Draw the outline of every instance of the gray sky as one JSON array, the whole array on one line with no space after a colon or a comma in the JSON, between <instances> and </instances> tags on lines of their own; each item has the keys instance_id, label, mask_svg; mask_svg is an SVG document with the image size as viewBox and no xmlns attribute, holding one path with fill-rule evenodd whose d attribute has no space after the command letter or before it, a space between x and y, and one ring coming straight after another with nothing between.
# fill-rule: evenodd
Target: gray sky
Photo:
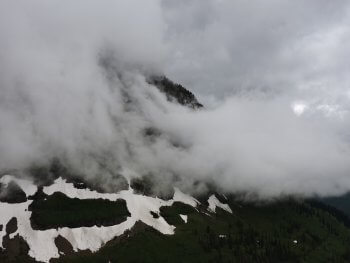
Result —
<instances>
[{"instance_id":1,"label":"gray sky","mask_svg":"<svg viewBox=\"0 0 350 263\"><path fill-rule=\"evenodd\" d=\"M203 0L184 1L156 0L74 0L1 0L0 8L0 169L25 168L33 164L46 164L58 156L66 165L91 178L103 181L107 187L113 183L115 173L131 176L152 174L156 176L160 190L174 184L191 192L198 190L192 185L196 181L212 181L229 192L244 191L266 198L282 194L315 195L338 195L350 190L349 70L349 2L320 0L289 1ZM145 81L145 74L163 73L192 90L207 107L200 111L194 111L166 101L165 97ZM152 126L162 133L155 139L144 138L144 130Z\"/></svg>"},{"instance_id":2,"label":"gray sky","mask_svg":"<svg viewBox=\"0 0 350 263\"><path fill-rule=\"evenodd\" d=\"M201 96L213 96L220 99L230 94L236 94L254 96L272 96L282 93L296 98L305 99L320 97L341 97L348 96L349 79L348 75L349 65L348 61L349 53L348 43L349 35L349 9L350 5L348 1L331 1L323 0L299 1L271 0L267 1L221 0L202 0L180 1L163 0L162 5L166 26L165 41L170 50L168 62L164 70L174 79L193 89Z\"/></svg>"}]
</instances>

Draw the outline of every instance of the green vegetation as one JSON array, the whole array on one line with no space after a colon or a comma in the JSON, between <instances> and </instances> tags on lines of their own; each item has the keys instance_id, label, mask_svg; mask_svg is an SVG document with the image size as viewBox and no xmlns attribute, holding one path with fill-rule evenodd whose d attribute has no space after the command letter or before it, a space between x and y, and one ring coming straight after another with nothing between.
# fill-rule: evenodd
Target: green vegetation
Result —
<instances>
[{"instance_id":1,"label":"green vegetation","mask_svg":"<svg viewBox=\"0 0 350 263\"><path fill-rule=\"evenodd\" d=\"M126 220L126 217L131 216L126 206L126 202L123 200L112 201L101 199L89 199L81 200L76 198L72 199L61 193L57 192L50 196L44 196L35 200L28 208L32 211L31 222L33 228L42 230L46 229L62 227L75 227L99 225L108 226L118 224Z\"/></svg>"},{"instance_id":2,"label":"green vegetation","mask_svg":"<svg viewBox=\"0 0 350 263\"><path fill-rule=\"evenodd\" d=\"M329 205L334 207L342 211L348 216L350 216L350 193L347 193L347 194L337 197L330 197L321 199L322 202Z\"/></svg>"},{"instance_id":3,"label":"green vegetation","mask_svg":"<svg viewBox=\"0 0 350 263\"><path fill-rule=\"evenodd\" d=\"M185 215L193 214L196 210L192 207L187 205L180 202L176 202L171 206L169 206L161 207L160 211L160 215L168 222L168 224L174 225L176 226L181 224L184 222L182 218L181 219L180 214Z\"/></svg>"},{"instance_id":4,"label":"green vegetation","mask_svg":"<svg viewBox=\"0 0 350 263\"><path fill-rule=\"evenodd\" d=\"M199 212L192 208L183 204L176 203L171 207L165 207L161 209L161 214L170 223L176 224L176 233L172 236L163 235L145 225L141 230L137 227L125 235L109 242L96 253L82 252L63 257L57 262L114 262L206 262L350 262L350 231L334 217L326 211L315 207L307 203L288 200L266 205L259 205L238 203L231 200L229 203L235 214L230 214L220 209L215 214L205 215L203 206L199 208ZM178 214L188 214L188 224L182 221Z\"/></svg>"}]
</instances>

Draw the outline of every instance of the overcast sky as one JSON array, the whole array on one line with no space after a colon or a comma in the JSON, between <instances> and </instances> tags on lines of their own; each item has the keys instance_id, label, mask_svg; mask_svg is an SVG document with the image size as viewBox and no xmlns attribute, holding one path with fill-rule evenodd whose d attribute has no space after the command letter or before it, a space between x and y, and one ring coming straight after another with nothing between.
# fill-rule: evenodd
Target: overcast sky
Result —
<instances>
[{"instance_id":1,"label":"overcast sky","mask_svg":"<svg viewBox=\"0 0 350 263\"><path fill-rule=\"evenodd\" d=\"M69 167L86 176L104 182L105 186L113 185L115 175L120 173L136 176L152 174L158 179L157 186L180 186L190 191L197 190L193 183L211 181L229 192L244 191L263 197L277 196L281 194L317 195L337 195L350 191L350 123L348 113L350 106L349 44L350 1L308 0L291 1L277 0L147 0L0 0L0 170L24 169L33 165L48 165L53 158L58 158ZM145 75L165 74L174 81L182 84L195 93L206 107L199 111L194 111L167 101L164 95L146 82ZM161 135L151 139L145 136L145 129L157 129Z\"/></svg>"},{"instance_id":2,"label":"overcast sky","mask_svg":"<svg viewBox=\"0 0 350 263\"><path fill-rule=\"evenodd\" d=\"M313 104L318 100L326 100L330 104L347 103L349 96L349 72L350 67L349 31L350 20L349 9L350 5L349 1L307 0L303 1L271 0L266 1L224 0L181 0L177 1L163 0L162 7L166 29L164 39L170 50L165 70L170 77L189 87L201 96L213 96L220 99L230 94L257 96L278 96L287 94L292 99L306 100Z\"/></svg>"}]
</instances>

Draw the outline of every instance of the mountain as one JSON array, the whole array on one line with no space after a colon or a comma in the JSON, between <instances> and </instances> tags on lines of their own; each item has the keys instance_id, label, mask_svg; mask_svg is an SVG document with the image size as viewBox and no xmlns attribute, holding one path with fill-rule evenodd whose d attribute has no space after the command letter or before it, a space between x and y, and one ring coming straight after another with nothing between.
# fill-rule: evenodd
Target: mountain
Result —
<instances>
[{"instance_id":1,"label":"mountain","mask_svg":"<svg viewBox=\"0 0 350 263\"><path fill-rule=\"evenodd\" d=\"M203 106L201 103L200 104L194 94L181 85L173 82L174 81L169 80L166 76L151 76L148 80L149 83L154 85L161 91L166 94L167 98L172 101L175 101L180 104L195 109L202 108Z\"/></svg>"},{"instance_id":2,"label":"mountain","mask_svg":"<svg viewBox=\"0 0 350 263\"><path fill-rule=\"evenodd\" d=\"M337 211L315 200L304 200L288 197L267 201L249 201L241 196L222 192L209 183L206 191L193 195L171 185L165 194L153 190L157 183L151 174L129 180L120 175L118 187L111 191L101 188L98 183L76 174L58 160L53 160L49 167L32 167L25 173L29 176L23 177L16 173L4 174L0 177L0 262L247 262L350 262L350 231L344 219ZM180 85L174 83L165 77L149 77L148 82L167 95L168 100L196 110L203 107L192 93ZM145 132L145 136L161 136L157 131L151 129Z\"/></svg>"},{"instance_id":3,"label":"mountain","mask_svg":"<svg viewBox=\"0 0 350 263\"><path fill-rule=\"evenodd\" d=\"M335 197L330 197L321 199L322 202L343 212L346 216L350 217L350 193L348 193L346 194L341 196Z\"/></svg>"}]
</instances>

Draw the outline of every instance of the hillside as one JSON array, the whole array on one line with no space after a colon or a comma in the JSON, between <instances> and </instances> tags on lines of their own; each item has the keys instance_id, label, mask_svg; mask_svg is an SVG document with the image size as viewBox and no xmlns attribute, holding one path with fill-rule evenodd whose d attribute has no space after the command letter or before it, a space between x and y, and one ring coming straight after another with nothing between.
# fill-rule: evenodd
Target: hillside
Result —
<instances>
[{"instance_id":1,"label":"hillside","mask_svg":"<svg viewBox=\"0 0 350 263\"><path fill-rule=\"evenodd\" d=\"M118 183L112 192L102 188L98 182L73 173L59 161L54 159L49 167L32 167L26 171L26 175L4 173L0 177L0 262L173 262L350 262L350 230L347 226L347 217L343 217L338 211L319 202L284 197L273 201L247 201L229 193L222 193L209 183L207 189L196 196L169 185L166 194L153 191L157 182L151 175L132 178L116 175ZM148 82L166 94L168 100L195 109L203 107L192 93L179 84L174 83L165 77L151 77ZM145 132L144 136L161 136L160 132L151 128Z\"/></svg>"},{"instance_id":2,"label":"hillside","mask_svg":"<svg viewBox=\"0 0 350 263\"><path fill-rule=\"evenodd\" d=\"M350 193L348 193L346 194L341 196L335 197L322 198L322 202L336 208L344 213L349 217L350 217Z\"/></svg>"},{"instance_id":3,"label":"hillside","mask_svg":"<svg viewBox=\"0 0 350 263\"><path fill-rule=\"evenodd\" d=\"M133 193L128 190L116 194L106 194L84 189L79 189L59 178L50 186L44 187L23 203L13 203L12 215L8 214L4 217L7 203L1 203L3 249L0 255L1 262L36 262L31 257L36 257L37 261L52 262L348 262L350 254L348 244L350 240L350 231L331 214L304 201L289 199L280 200L272 203L263 203L257 204L239 201L233 196L224 196L217 194L203 195L199 199L208 201L200 203L191 197L176 190L173 198L168 201ZM23 186L25 181L19 181L7 175L2 181L11 181ZM23 213L28 203L30 211L26 219ZM60 258L55 259L55 246ZM47 232L37 235L39 229ZM33 194L34 186L31 192L27 190L27 194ZM29 258L28 254L30 248L32 252ZM24 210L18 209L20 205Z\"/></svg>"},{"instance_id":4,"label":"hillside","mask_svg":"<svg viewBox=\"0 0 350 263\"><path fill-rule=\"evenodd\" d=\"M56 262L105 262L109 261L114 262L347 262L349 258L349 250L347 245L350 239L349 231L333 217L326 212L314 208L304 203L289 200L259 207L249 204L229 202L234 211L233 215L219 208L215 213L211 212L207 214L199 212L185 205L176 202L172 207L164 209L161 214L170 222L176 226L175 235L171 236L162 235L153 229L141 224L132 229L121 237L109 242L99 252L92 254L83 252L64 257ZM185 213L188 217L186 222L179 217Z\"/></svg>"}]
</instances>

